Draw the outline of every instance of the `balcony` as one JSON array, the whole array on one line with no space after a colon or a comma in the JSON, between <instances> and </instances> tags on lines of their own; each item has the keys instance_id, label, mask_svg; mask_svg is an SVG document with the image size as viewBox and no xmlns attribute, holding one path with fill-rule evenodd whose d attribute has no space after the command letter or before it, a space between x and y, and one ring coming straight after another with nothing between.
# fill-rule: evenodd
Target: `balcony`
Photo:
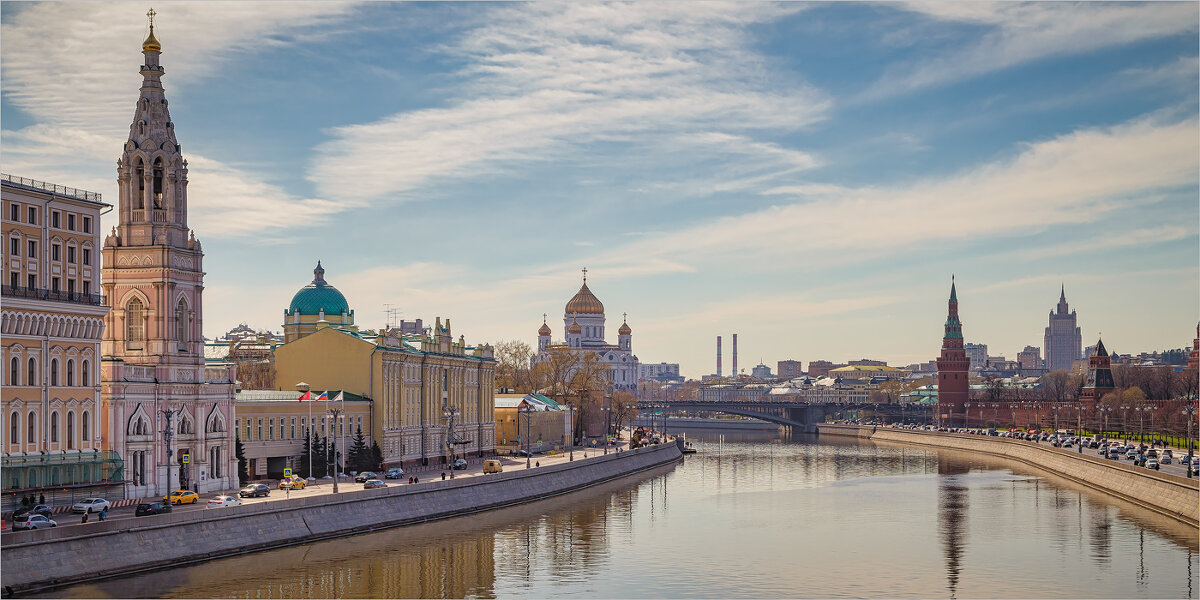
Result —
<instances>
[{"instance_id":1,"label":"balcony","mask_svg":"<svg viewBox=\"0 0 1200 600\"><path fill-rule=\"evenodd\" d=\"M26 298L57 301L97 306L102 305L104 300L102 294L86 294L79 292L71 292L59 290L51 290L43 288L33 288L18 286L2 285L0 289L0 295L16 298Z\"/></svg>"}]
</instances>

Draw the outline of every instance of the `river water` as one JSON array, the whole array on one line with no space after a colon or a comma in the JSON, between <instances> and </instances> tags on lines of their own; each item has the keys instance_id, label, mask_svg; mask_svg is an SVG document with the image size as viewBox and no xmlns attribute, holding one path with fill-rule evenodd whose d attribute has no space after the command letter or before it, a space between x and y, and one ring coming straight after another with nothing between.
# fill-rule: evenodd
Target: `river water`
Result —
<instances>
[{"instance_id":1,"label":"river water","mask_svg":"<svg viewBox=\"0 0 1200 600\"><path fill-rule=\"evenodd\" d=\"M973 454L771 432L689 432L699 451L682 464L542 502L457 519L212 561L208 563L56 590L47 597L402 598L619 598L925 597L934 598L1196 598L1200 574L1197 529L1025 466Z\"/></svg>"}]
</instances>

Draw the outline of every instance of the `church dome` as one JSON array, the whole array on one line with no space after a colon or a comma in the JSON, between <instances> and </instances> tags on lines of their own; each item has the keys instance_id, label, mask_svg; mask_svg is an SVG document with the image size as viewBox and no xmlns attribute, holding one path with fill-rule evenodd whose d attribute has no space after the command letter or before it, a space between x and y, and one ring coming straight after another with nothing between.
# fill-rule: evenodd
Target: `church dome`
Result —
<instances>
[{"instance_id":1,"label":"church dome","mask_svg":"<svg viewBox=\"0 0 1200 600\"><path fill-rule=\"evenodd\" d=\"M623 323L621 327L619 328L618 333L620 335L631 335L632 331L630 327L629 327L627 323Z\"/></svg>"},{"instance_id":2,"label":"church dome","mask_svg":"<svg viewBox=\"0 0 1200 600\"><path fill-rule=\"evenodd\" d=\"M150 33L143 43L142 47L144 52L148 51L161 52L161 45L154 35L153 26L151 26Z\"/></svg>"},{"instance_id":3,"label":"church dome","mask_svg":"<svg viewBox=\"0 0 1200 600\"><path fill-rule=\"evenodd\" d=\"M538 332L539 336L551 336L552 332L551 328L544 322L542 326L539 328Z\"/></svg>"},{"instance_id":4,"label":"church dome","mask_svg":"<svg viewBox=\"0 0 1200 600\"><path fill-rule=\"evenodd\" d=\"M604 314L604 309L603 305L590 290L584 281L582 286L575 296L567 303L565 313L570 314Z\"/></svg>"},{"instance_id":5,"label":"church dome","mask_svg":"<svg viewBox=\"0 0 1200 600\"><path fill-rule=\"evenodd\" d=\"M573 319L572 323L568 328L568 334L582 334L582 327Z\"/></svg>"},{"instance_id":6,"label":"church dome","mask_svg":"<svg viewBox=\"0 0 1200 600\"><path fill-rule=\"evenodd\" d=\"M327 315L338 315L349 312L348 304L343 294L324 280L324 270L319 261L317 266L314 270L314 280L308 285L300 289L293 297L287 314L319 315L322 311Z\"/></svg>"}]
</instances>

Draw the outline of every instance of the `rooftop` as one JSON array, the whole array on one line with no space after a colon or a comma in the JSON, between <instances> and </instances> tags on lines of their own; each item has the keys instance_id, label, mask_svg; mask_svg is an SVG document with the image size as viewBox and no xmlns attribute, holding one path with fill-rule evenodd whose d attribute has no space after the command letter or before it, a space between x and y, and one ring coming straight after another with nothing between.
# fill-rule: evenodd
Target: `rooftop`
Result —
<instances>
[{"instance_id":1,"label":"rooftop","mask_svg":"<svg viewBox=\"0 0 1200 600\"><path fill-rule=\"evenodd\" d=\"M6 184L33 190L53 193L57 195L100 204L104 204L99 193L27 178L12 175L5 173L0 173L0 179Z\"/></svg>"}]
</instances>

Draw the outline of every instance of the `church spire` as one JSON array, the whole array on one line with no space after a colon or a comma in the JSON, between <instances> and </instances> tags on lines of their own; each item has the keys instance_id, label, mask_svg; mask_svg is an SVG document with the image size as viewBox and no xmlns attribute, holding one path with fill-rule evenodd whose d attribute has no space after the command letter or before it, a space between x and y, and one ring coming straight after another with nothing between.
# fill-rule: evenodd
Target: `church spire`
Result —
<instances>
[{"instance_id":1,"label":"church spire","mask_svg":"<svg viewBox=\"0 0 1200 600\"><path fill-rule=\"evenodd\" d=\"M158 13L152 8L146 13L149 21L149 34L142 44L143 52L156 52L161 53L161 45L154 34L154 16Z\"/></svg>"}]
</instances>

